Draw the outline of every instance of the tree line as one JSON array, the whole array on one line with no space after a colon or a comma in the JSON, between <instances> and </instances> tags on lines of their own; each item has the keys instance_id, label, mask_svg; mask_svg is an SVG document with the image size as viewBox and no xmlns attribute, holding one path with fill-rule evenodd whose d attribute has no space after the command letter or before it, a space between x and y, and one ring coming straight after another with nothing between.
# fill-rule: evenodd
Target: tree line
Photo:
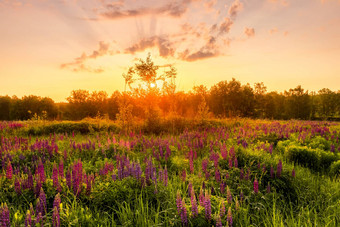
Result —
<instances>
[{"instance_id":1,"label":"tree line","mask_svg":"<svg viewBox=\"0 0 340 227\"><path fill-rule=\"evenodd\" d=\"M159 89L150 94L144 94L133 91L120 92L116 91L110 96L104 91L96 91L91 93L85 90L74 90L67 99L68 103L56 103L50 98L31 95L20 98L5 96L0 96L0 120L26 120L37 116L42 118L64 120L80 120L87 117L101 117L105 116L112 120L116 120L119 115L121 109L128 104L130 108L131 115L141 119L147 119L147 113L145 106L150 104L148 111L152 110L156 110L159 115L165 117L170 114L191 118L196 117L200 114L205 114L209 117L223 118L226 117L242 117L257 118L280 119L339 119L340 113L340 91L336 92L326 88L319 90L317 93L304 90L301 86L287 90L282 93L274 92L267 92L266 88L263 83L257 83L252 86L248 84L243 85L235 79L228 81L222 81L214 85L209 90L205 85L195 86L191 91L185 92L181 91L168 93Z\"/></svg>"},{"instance_id":2,"label":"tree line","mask_svg":"<svg viewBox=\"0 0 340 227\"><path fill-rule=\"evenodd\" d=\"M332 91L326 88L313 92L303 89L300 85L280 93L276 92L267 92L266 86L261 82L253 85L247 84L242 85L240 81L234 79L222 81L214 85L209 89L205 85L195 86L189 92L176 91L176 80L177 70L171 65L156 66L149 54L146 60L140 59L122 75L125 81L124 92L115 91L110 97L105 91L98 91L90 92L86 90L73 90L65 103L56 103L50 98L30 95L21 98L5 96L0 96L0 120L25 120L35 118L66 120L80 120L87 117L104 117L113 120L118 120L124 125L133 120L143 119L157 125L157 119L169 116L175 116L204 119L213 117L217 118L238 117L277 119L295 119L308 120L323 119L340 120L340 91ZM160 67L164 70L159 73Z\"/></svg>"}]
</instances>

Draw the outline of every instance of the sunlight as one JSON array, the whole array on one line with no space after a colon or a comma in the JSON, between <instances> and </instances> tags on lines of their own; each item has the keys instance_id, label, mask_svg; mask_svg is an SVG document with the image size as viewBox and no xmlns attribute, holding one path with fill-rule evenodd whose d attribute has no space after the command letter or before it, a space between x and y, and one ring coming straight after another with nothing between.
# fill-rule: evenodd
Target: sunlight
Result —
<instances>
[{"instance_id":1,"label":"sunlight","mask_svg":"<svg viewBox=\"0 0 340 227\"><path fill-rule=\"evenodd\" d=\"M152 88L153 88L157 85L155 83L151 83L150 86Z\"/></svg>"}]
</instances>

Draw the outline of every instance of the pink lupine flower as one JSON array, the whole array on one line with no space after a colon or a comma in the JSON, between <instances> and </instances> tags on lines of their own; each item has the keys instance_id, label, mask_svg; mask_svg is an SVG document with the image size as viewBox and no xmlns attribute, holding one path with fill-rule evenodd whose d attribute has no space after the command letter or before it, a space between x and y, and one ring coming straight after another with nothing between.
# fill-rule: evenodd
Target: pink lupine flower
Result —
<instances>
[{"instance_id":1,"label":"pink lupine flower","mask_svg":"<svg viewBox=\"0 0 340 227\"><path fill-rule=\"evenodd\" d=\"M292 173L292 177L295 178L296 173L295 172L295 168L293 168Z\"/></svg>"},{"instance_id":2,"label":"pink lupine flower","mask_svg":"<svg viewBox=\"0 0 340 227\"><path fill-rule=\"evenodd\" d=\"M21 189L20 180L19 182L18 178L16 178L14 184L15 185L15 189L16 193L20 195L21 193Z\"/></svg>"},{"instance_id":3,"label":"pink lupine flower","mask_svg":"<svg viewBox=\"0 0 340 227\"><path fill-rule=\"evenodd\" d=\"M6 172L6 178L8 179L12 179L13 171L13 170L10 160L7 165Z\"/></svg>"},{"instance_id":4,"label":"pink lupine flower","mask_svg":"<svg viewBox=\"0 0 340 227\"><path fill-rule=\"evenodd\" d=\"M211 220L211 205L210 196L206 191L204 201L205 215L206 219Z\"/></svg>"}]
</instances>

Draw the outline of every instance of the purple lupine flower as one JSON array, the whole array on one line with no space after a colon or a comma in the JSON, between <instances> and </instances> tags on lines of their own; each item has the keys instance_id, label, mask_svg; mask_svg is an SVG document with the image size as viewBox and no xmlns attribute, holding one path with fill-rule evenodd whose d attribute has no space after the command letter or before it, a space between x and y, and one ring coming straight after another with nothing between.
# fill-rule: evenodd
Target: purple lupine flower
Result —
<instances>
[{"instance_id":1,"label":"purple lupine flower","mask_svg":"<svg viewBox=\"0 0 340 227\"><path fill-rule=\"evenodd\" d=\"M58 174L58 170L56 165L54 162L53 167L52 174L53 184L53 185L56 190L60 192L61 190L60 184L59 183Z\"/></svg>"},{"instance_id":2,"label":"purple lupine flower","mask_svg":"<svg viewBox=\"0 0 340 227\"><path fill-rule=\"evenodd\" d=\"M219 169L216 169L215 172L215 179L218 183L219 182L221 181L221 177Z\"/></svg>"},{"instance_id":3,"label":"purple lupine flower","mask_svg":"<svg viewBox=\"0 0 340 227\"><path fill-rule=\"evenodd\" d=\"M279 162L277 166L277 177L280 177L281 176L282 168L282 162L280 159Z\"/></svg>"},{"instance_id":4,"label":"purple lupine flower","mask_svg":"<svg viewBox=\"0 0 340 227\"><path fill-rule=\"evenodd\" d=\"M233 167L232 158L230 157L228 161L229 168L231 169Z\"/></svg>"},{"instance_id":5,"label":"purple lupine flower","mask_svg":"<svg viewBox=\"0 0 340 227\"><path fill-rule=\"evenodd\" d=\"M232 207L229 207L227 215L227 222L229 227L232 227L233 223L232 215L231 208Z\"/></svg>"},{"instance_id":6,"label":"purple lupine flower","mask_svg":"<svg viewBox=\"0 0 340 227\"><path fill-rule=\"evenodd\" d=\"M46 194L44 192L43 188L41 188L38 200L39 202L39 207L37 203L37 213L39 213L39 211L42 215L43 216L45 215L47 207L46 200Z\"/></svg>"},{"instance_id":7,"label":"purple lupine flower","mask_svg":"<svg viewBox=\"0 0 340 227\"><path fill-rule=\"evenodd\" d=\"M183 198L182 202L181 211L181 217L183 225L186 226L188 223L187 216L187 212L185 202Z\"/></svg>"},{"instance_id":8,"label":"purple lupine flower","mask_svg":"<svg viewBox=\"0 0 340 227\"><path fill-rule=\"evenodd\" d=\"M238 168L238 161L236 157L234 159L234 167L237 168Z\"/></svg>"},{"instance_id":9,"label":"purple lupine flower","mask_svg":"<svg viewBox=\"0 0 340 227\"><path fill-rule=\"evenodd\" d=\"M267 189L267 193L270 193L271 191L270 183L268 181Z\"/></svg>"},{"instance_id":10,"label":"purple lupine flower","mask_svg":"<svg viewBox=\"0 0 340 227\"><path fill-rule=\"evenodd\" d=\"M166 186L168 185L168 173L166 165L164 171L163 175L164 179L163 178L164 186Z\"/></svg>"},{"instance_id":11,"label":"purple lupine flower","mask_svg":"<svg viewBox=\"0 0 340 227\"><path fill-rule=\"evenodd\" d=\"M222 200L220 211L220 216L223 218L225 214L226 211L225 206L224 200Z\"/></svg>"},{"instance_id":12,"label":"purple lupine flower","mask_svg":"<svg viewBox=\"0 0 340 227\"><path fill-rule=\"evenodd\" d=\"M6 178L8 179L12 179L13 171L13 170L10 160L7 165L6 172Z\"/></svg>"},{"instance_id":13,"label":"purple lupine flower","mask_svg":"<svg viewBox=\"0 0 340 227\"><path fill-rule=\"evenodd\" d=\"M202 188L200 191L199 198L199 203L203 208L204 206L204 196Z\"/></svg>"},{"instance_id":14,"label":"purple lupine flower","mask_svg":"<svg viewBox=\"0 0 340 227\"><path fill-rule=\"evenodd\" d=\"M44 183L46 180L44 168L44 166L40 158L38 166L38 171L39 181L42 183Z\"/></svg>"},{"instance_id":15,"label":"purple lupine flower","mask_svg":"<svg viewBox=\"0 0 340 227\"><path fill-rule=\"evenodd\" d=\"M186 181L186 171L187 170L183 169L182 174L182 180L185 181Z\"/></svg>"},{"instance_id":16,"label":"purple lupine flower","mask_svg":"<svg viewBox=\"0 0 340 227\"><path fill-rule=\"evenodd\" d=\"M256 178L255 179L253 184L254 190L254 191L257 195L258 191L258 182Z\"/></svg>"},{"instance_id":17,"label":"purple lupine flower","mask_svg":"<svg viewBox=\"0 0 340 227\"><path fill-rule=\"evenodd\" d=\"M232 202L232 196L231 192L229 188L229 186L227 186L227 200L230 205Z\"/></svg>"},{"instance_id":18,"label":"purple lupine flower","mask_svg":"<svg viewBox=\"0 0 340 227\"><path fill-rule=\"evenodd\" d=\"M10 227L10 217L9 210L6 203L4 204L2 204L0 208L0 221L1 227Z\"/></svg>"},{"instance_id":19,"label":"purple lupine flower","mask_svg":"<svg viewBox=\"0 0 340 227\"><path fill-rule=\"evenodd\" d=\"M32 225L32 220L30 210L28 210L26 215L25 222L25 227L31 227Z\"/></svg>"},{"instance_id":20,"label":"purple lupine flower","mask_svg":"<svg viewBox=\"0 0 340 227\"><path fill-rule=\"evenodd\" d=\"M35 224L38 224L39 222L40 226L43 226L43 218L41 212L38 212L35 220Z\"/></svg>"},{"instance_id":21,"label":"purple lupine flower","mask_svg":"<svg viewBox=\"0 0 340 227\"><path fill-rule=\"evenodd\" d=\"M206 172L208 164L209 161L206 159L205 158L202 162L202 171L205 172Z\"/></svg>"},{"instance_id":22,"label":"purple lupine flower","mask_svg":"<svg viewBox=\"0 0 340 227\"><path fill-rule=\"evenodd\" d=\"M270 174L271 178L274 178L274 169L271 165Z\"/></svg>"},{"instance_id":23,"label":"purple lupine flower","mask_svg":"<svg viewBox=\"0 0 340 227\"><path fill-rule=\"evenodd\" d=\"M179 215L181 214L182 206L182 200L180 194L180 193L181 192L177 191L176 201L177 211Z\"/></svg>"},{"instance_id":24,"label":"purple lupine flower","mask_svg":"<svg viewBox=\"0 0 340 227\"><path fill-rule=\"evenodd\" d=\"M295 171L295 168L293 168L292 172L292 176L294 179L296 175Z\"/></svg>"},{"instance_id":25,"label":"purple lupine flower","mask_svg":"<svg viewBox=\"0 0 340 227\"><path fill-rule=\"evenodd\" d=\"M190 169L190 173L192 173L193 175L194 171L194 166L193 159L192 156L189 160Z\"/></svg>"},{"instance_id":26,"label":"purple lupine flower","mask_svg":"<svg viewBox=\"0 0 340 227\"><path fill-rule=\"evenodd\" d=\"M15 184L15 190L18 195L22 194L21 193L21 187L20 182L17 177L15 180L14 186Z\"/></svg>"},{"instance_id":27,"label":"purple lupine flower","mask_svg":"<svg viewBox=\"0 0 340 227\"><path fill-rule=\"evenodd\" d=\"M52 226L55 227L60 227L60 215L58 210L57 207L55 207L53 208L52 221Z\"/></svg>"},{"instance_id":28,"label":"purple lupine flower","mask_svg":"<svg viewBox=\"0 0 340 227\"><path fill-rule=\"evenodd\" d=\"M210 220L211 218L211 203L210 196L206 191L204 201L205 215L206 219Z\"/></svg>"},{"instance_id":29,"label":"purple lupine flower","mask_svg":"<svg viewBox=\"0 0 340 227\"><path fill-rule=\"evenodd\" d=\"M58 170L59 172L58 173L60 178L63 179L64 177L64 164L62 160L61 160L59 164L59 169Z\"/></svg>"},{"instance_id":30,"label":"purple lupine flower","mask_svg":"<svg viewBox=\"0 0 340 227\"><path fill-rule=\"evenodd\" d=\"M72 180L70 170L68 170L66 174L66 182L69 189L73 188L72 187Z\"/></svg>"},{"instance_id":31,"label":"purple lupine flower","mask_svg":"<svg viewBox=\"0 0 340 227\"><path fill-rule=\"evenodd\" d=\"M55 197L53 204L53 209L55 206L58 210L58 213L60 213L60 206L61 200L59 192Z\"/></svg>"},{"instance_id":32,"label":"purple lupine flower","mask_svg":"<svg viewBox=\"0 0 340 227\"><path fill-rule=\"evenodd\" d=\"M192 183L190 182L189 181L188 188L188 195L190 198L193 188Z\"/></svg>"},{"instance_id":33,"label":"purple lupine flower","mask_svg":"<svg viewBox=\"0 0 340 227\"><path fill-rule=\"evenodd\" d=\"M244 178L244 172L243 167L240 171L240 179L243 180Z\"/></svg>"},{"instance_id":34,"label":"purple lupine flower","mask_svg":"<svg viewBox=\"0 0 340 227\"><path fill-rule=\"evenodd\" d=\"M33 189L33 176L31 172L29 170L27 181L27 188L32 189Z\"/></svg>"},{"instance_id":35,"label":"purple lupine flower","mask_svg":"<svg viewBox=\"0 0 340 227\"><path fill-rule=\"evenodd\" d=\"M192 212L193 218L197 217L198 215L198 209L197 204L196 197L194 193L192 193L191 196L191 202Z\"/></svg>"},{"instance_id":36,"label":"purple lupine flower","mask_svg":"<svg viewBox=\"0 0 340 227\"><path fill-rule=\"evenodd\" d=\"M220 184L220 188L221 194L224 194L225 190L226 184L225 182L221 182Z\"/></svg>"},{"instance_id":37,"label":"purple lupine flower","mask_svg":"<svg viewBox=\"0 0 340 227\"><path fill-rule=\"evenodd\" d=\"M217 216L216 219L216 227L222 227L221 217L219 216Z\"/></svg>"}]
</instances>

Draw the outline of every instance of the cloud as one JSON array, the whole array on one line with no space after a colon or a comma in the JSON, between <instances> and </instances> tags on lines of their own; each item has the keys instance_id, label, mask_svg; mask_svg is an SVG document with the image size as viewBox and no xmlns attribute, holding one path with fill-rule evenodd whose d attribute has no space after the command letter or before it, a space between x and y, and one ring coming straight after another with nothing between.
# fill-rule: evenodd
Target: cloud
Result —
<instances>
[{"instance_id":1,"label":"cloud","mask_svg":"<svg viewBox=\"0 0 340 227\"><path fill-rule=\"evenodd\" d=\"M127 53L134 54L134 53L143 51L149 48L156 47L158 48L160 57L166 57L164 58L175 55L174 54L174 50L171 43L167 38L159 36L153 36L151 37L142 39L136 43L125 49L125 53Z\"/></svg>"},{"instance_id":2,"label":"cloud","mask_svg":"<svg viewBox=\"0 0 340 227\"><path fill-rule=\"evenodd\" d=\"M250 28L246 27L244 30L245 35L249 38L255 36L255 29L254 28Z\"/></svg>"},{"instance_id":3,"label":"cloud","mask_svg":"<svg viewBox=\"0 0 340 227\"><path fill-rule=\"evenodd\" d=\"M243 10L243 3L238 0L235 0L231 5L229 8L228 13L230 17L235 18L236 18L238 13Z\"/></svg>"},{"instance_id":4,"label":"cloud","mask_svg":"<svg viewBox=\"0 0 340 227\"><path fill-rule=\"evenodd\" d=\"M87 53L81 53L83 54L79 57L75 58L73 62L66 63L60 64L60 68L64 69L65 68L70 68L73 72L85 71L97 73L100 73L104 71L104 70L100 68L96 69L92 69L91 67L85 66L85 62L89 59L95 59L99 57L104 56L109 54L113 54L113 52L109 50L110 46L110 44L102 41L99 42L99 47L98 49L93 51L90 55L85 54Z\"/></svg>"},{"instance_id":5,"label":"cloud","mask_svg":"<svg viewBox=\"0 0 340 227\"><path fill-rule=\"evenodd\" d=\"M234 22L229 18L227 16L221 24L220 23L219 30L220 34L229 33L230 30Z\"/></svg>"},{"instance_id":6,"label":"cloud","mask_svg":"<svg viewBox=\"0 0 340 227\"><path fill-rule=\"evenodd\" d=\"M189 7L190 3L200 0L183 0L179 1L172 1L163 5L157 6L153 6L149 7L145 6L130 7L122 1L118 3L113 4L104 4L104 11L100 13L100 17L101 16L108 19L117 19L133 17L149 15L165 15L173 17L180 17L186 13ZM213 6L212 2L210 5ZM134 4L129 4L132 5Z\"/></svg>"},{"instance_id":7,"label":"cloud","mask_svg":"<svg viewBox=\"0 0 340 227\"><path fill-rule=\"evenodd\" d=\"M193 61L201 60L218 56L220 55L219 49L218 51L217 41L215 37L210 37L206 44L197 51L196 51L192 53L187 49L182 53L180 55L180 59L186 61L192 62Z\"/></svg>"}]
</instances>

